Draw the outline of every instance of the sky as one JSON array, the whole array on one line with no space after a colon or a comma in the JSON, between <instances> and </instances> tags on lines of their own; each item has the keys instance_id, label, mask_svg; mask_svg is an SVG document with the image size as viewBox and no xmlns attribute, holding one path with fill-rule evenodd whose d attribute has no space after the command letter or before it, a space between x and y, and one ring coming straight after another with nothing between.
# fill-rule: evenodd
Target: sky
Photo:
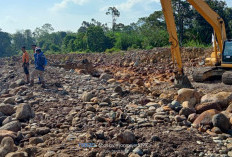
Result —
<instances>
[{"instance_id":1,"label":"sky","mask_svg":"<svg viewBox=\"0 0 232 157\"><path fill-rule=\"evenodd\" d=\"M114 6L118 9L120 13L120 17L117 19L117 23L122 23L128 26L130 23L137 22L139 18L148 16L155 11L161 10L160 0L0 0L0 7L1 5L0 14L0 28L5 32L14 33L19 30L32 29L30 30L34 31L36 27L40 27L46 23L50 23L56 31L71 31L76 32L81 25L83 21L91 22L91 19L95 18L94 19L102 23L107 23L109 27L112 25L111 20L112 22L111 16L106 14L108 8ZM232 8L232 0L225 0L228 6Z\"/></svg>"}]
</instances>

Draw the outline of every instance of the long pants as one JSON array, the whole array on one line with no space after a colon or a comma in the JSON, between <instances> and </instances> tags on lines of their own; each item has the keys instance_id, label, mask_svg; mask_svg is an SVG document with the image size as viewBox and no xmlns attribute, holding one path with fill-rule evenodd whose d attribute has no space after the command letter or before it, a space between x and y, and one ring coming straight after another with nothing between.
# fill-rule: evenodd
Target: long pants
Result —
<instances>
[{"instance_id":1,"label":"long pants","mask_svg":"<svg viewBox=\"0 0 232 157\"><path fill-rule=\"evenodd\" d=\"M39 77L41 82L45 81L44 80L44 71L39 71L41 70L34 69L34 70L31 75L31 79L33 82L35 77Z\"/></svg>"}]
</instances>

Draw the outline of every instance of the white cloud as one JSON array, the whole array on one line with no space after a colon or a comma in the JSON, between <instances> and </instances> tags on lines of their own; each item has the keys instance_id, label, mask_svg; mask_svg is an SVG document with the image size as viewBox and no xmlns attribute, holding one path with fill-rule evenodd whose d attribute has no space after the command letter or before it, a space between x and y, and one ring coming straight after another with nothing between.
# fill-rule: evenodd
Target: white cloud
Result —
<instances>
[{"instance_id":1,"label":"white cloud","mask_svg":"<svg viewBox=\"0 0 232 157\"><path fill-rule=\"evenodd\" d=\"M136 4L140 4L141 2L141 5L146 4L148 4L152 2L157 2L158 3L161 1L159 0L147 0L144 4L144 0L128 0L124 3L122 3L116 6L119 10L126 10L124 11L132 9Z\"/></svg>"},{"instance_id":2,"label":"white cloud","mask_svg":"<svg viewBox=\"0 0 232 157\"><path fill-rule=\"evenodd\" d=\"M78 5L82 5L90 0L63 0L59 3L57 3L50 9L53 11L57 11L61 9L63 9L67 7L68 3L73 3Z\"/></svg>"}]
</instances>

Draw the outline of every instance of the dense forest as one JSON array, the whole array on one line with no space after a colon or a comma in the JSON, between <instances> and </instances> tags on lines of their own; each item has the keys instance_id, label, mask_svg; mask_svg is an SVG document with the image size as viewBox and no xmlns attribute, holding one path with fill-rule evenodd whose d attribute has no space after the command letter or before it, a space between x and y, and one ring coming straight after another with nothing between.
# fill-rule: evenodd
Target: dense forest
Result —
<instances>
[{"instance_id":1,"label":"dense forest","mask_svg":"<svg viewBox=\"0 0 232 157\"><path fill-rule=\"evenodd\" d=\"M99 52L108 52L110 53L115 51L133 49L151 49L155 47L163 47L169 45L168 39L168 35L162 11L156 11L147 17L140 18L136 23L132 23L129 25L125 25L121 23L117 23L117 19L120 18L120 11L115 7L109 7L108 10L104 16L112 16L112 26L98 22L95 18L88 22L83 20L81 27L77 28L77 32L63 32L65 31L54 32L54 29L51 24L47 23L40 27L38 27L33 31L29 29L17 31L15 34L10 34L0 29L0 57L15 55L19 54L22 46L26 46L27 49L31 49L31 45L35 43L47 53L67 53L74 52L78 53ZM179 39L181 46L205 47L210 45L213 31L212 27L197 13L189 3L184 0L173 0L173 6ZM227 32L227 38L232 39L232 8L229 8L225 2L220 0L206 0L210 7L220 15L224 19Z\"/></svg>"}]
</instances>

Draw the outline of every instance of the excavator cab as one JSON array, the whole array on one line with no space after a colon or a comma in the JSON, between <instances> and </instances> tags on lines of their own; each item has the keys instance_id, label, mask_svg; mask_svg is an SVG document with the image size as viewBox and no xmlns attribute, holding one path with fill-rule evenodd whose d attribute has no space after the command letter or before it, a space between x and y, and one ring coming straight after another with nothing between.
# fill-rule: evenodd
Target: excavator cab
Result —
<instances>
[{"instance_id":1,"label":"excavator cab","mask_svg":"<svg viewBox=\"0 0 232 157\"><path fill-rule=\"evenodd\" d=\"M222 58L222 63L225 64L231 64L232 67L232 40L226 40L224 43L223 47Z\"/></svg>"}]
</instances>

